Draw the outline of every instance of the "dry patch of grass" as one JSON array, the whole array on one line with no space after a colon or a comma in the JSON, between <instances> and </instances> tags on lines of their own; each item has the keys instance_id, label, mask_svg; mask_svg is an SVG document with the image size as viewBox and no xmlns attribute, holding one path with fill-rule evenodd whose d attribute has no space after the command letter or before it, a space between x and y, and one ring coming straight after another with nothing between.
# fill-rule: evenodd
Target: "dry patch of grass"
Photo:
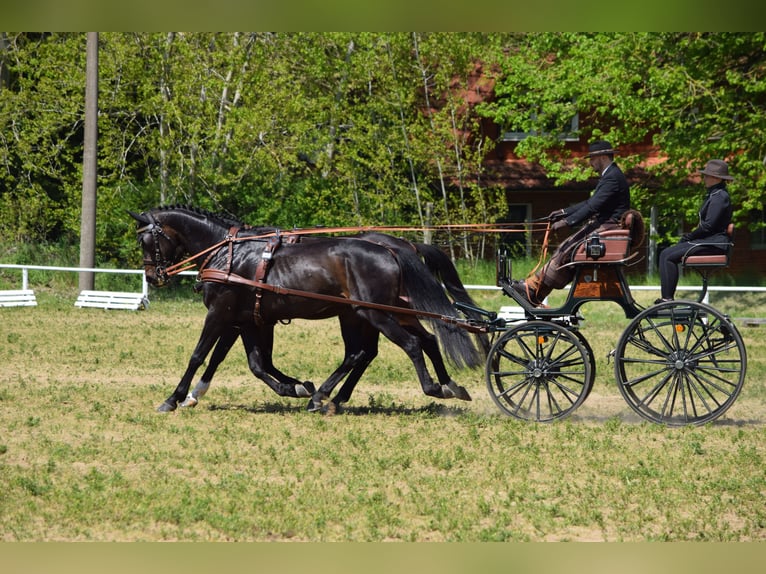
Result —
<instances>
[{"instance_id":1,"label":"dry patch of grass","mask_svg":"<svg viewBox=\"0 0 766 574\"><path fill-rule=\"evenodd\" d=\"M628 321L594 311L583 328L598 360L594 392L572 419L551 426L522 423L499 415L485 389L481 370L458 372L454 378L472 393L474 402L436 401L423 395L405 353L386 341L343 414L331 417L305 412L305 400L279 398L249 373L240 345L235 347L221 368L209 392L197 408L163 415L153 410L176 386L201 329L204 309L199 302L154 302L147 312L109 312L79 309L49 299L34 309L0 309L0 480L5 484L0 506L2 540L162 540L321 541L766 540L764 367L762 360L766 329L742 330L750 355L750 377L738 401L719 422L704 428L670 429L638 421L621 401L606 356ZM287 373L320 383L343 356L336 321L300 322L278 327L275 363Z\"/></svg>"}]
</instances>

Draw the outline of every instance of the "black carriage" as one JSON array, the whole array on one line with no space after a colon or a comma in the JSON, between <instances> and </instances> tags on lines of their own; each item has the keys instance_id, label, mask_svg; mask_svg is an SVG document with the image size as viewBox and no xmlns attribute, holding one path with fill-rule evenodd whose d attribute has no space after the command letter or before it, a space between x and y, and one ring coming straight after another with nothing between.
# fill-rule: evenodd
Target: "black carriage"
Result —
<instances>
[{"instance_id":1,"label":"black carriage","mask_svg":"<svg viewBox=\"0 0 766 574\"><path fill-rule=\"evenodd\" d=\"M745 347L739 332L729 317L703 302L708 286L708 276L717 269L728 266L733 242L718 246L723 252L715 255L695 255L693 250L682 261L683 267L698 272L702 280L702 291L697 301L675 300L644 308L634 300L625 276L625 268L633 259L631 255L637 237L643 237L643 223L638 217L621 228L589 237L576 249L569 265L576 269L566 301L558 308L534 307L511 286L510 260L503 254L498 254L497 285L524 310L525 318L499 325L500 335L491 347L486 364L486 383L493 400L503 413L526 421L549 422L568 417L586 400L595 382L595 363L592 350L579 328L582 318L577 310L588 301L614 301L621 306L630 322L610 354L619 391L630 407L644 419L669 426L700 425L718 419L734 403L744 384L747 364ZM732 240L733 229L730 225L729 235Z\"/></svg>"}]
</instances>

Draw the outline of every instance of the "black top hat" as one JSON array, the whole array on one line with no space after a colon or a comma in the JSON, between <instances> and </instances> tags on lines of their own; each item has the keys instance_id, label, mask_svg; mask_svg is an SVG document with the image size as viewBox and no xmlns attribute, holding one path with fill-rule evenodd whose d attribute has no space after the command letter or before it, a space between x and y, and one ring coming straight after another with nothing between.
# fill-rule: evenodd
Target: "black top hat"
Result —
<instances>
[{"instance_id":1,"label":"black top hat","mask_svg":"<svg viewBox=\"0 0 766 574\"><path fill-rule=\"evenodd\" d=\"M589 153L585 156L588 158L595 156L602 155L614 155L616 152L608 141L600 140L593 143L589 145Z\"/></svg>"},{"instance_id":2,"label":"black top hat","mask_svg":"<svg viewBox=\"0 0 766 574\"><path fill-rule=\"evenodd\" d=\"M728 165L725 161L718 159L714 159L709 161L708 161L703 169L698 171L700 174L707 175L725 180L733 180L734 178L728 174Z\"/></svg>"}]
</instances>

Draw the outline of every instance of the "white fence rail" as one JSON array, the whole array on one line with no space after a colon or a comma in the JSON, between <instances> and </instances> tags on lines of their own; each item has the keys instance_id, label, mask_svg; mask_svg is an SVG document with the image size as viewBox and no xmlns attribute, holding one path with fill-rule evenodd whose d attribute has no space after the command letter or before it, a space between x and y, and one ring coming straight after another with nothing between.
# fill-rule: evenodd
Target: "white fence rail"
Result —
<instances>
[{"instance_id":1,"label":"white fence rail","mask_svg":"<svg viewBox=\"0 0 766 574\"><path fill-rule=\"evenodd\" d=\"M130 292L82 291L75 302L77 307L96 307L106 309L130 309L134 310L143 309L148 306L148 287L143 270L135 270L100 268L89 268L33 265L7 264L0 264L0 269L15 269L21 271L21 290L12 290L0 291L0 307L11 306L31 306L37 304L34 292L29 286L29 271L33 270L61 272L73 272L80 273L84 272L103 273L136 274L141 275L141 291L137 293Z\"/></svg>"},{"instance_id":2,"label":"white fence rail","mask_svg":"<svg viewBox=\"0 0 766 574\"><path fill-rule=\"evenodd\" d=\"M0 307L21 306L36 306L37 304L36 297L33 290L27 289L20 290L0 290Z\"/></svg>"},{"instance_id":3,"label":"white fence rail","mask_svg":"<svg viewBox=\"0 0 766 574\"><path fill-rule=\"evenodd\" d=\"M82 273L81 272L131 274L141 275L141 293L98 291L82 291L75 303L78 307L98 307L110 309L141 308L147 308L149 300L149 293L148 286L143 269L86 268L32 265L18 264L0 264L0 269L13 269L20 270L22 274L21 289L17 290L0 291L0 307L25 305L30 306L36 305L35 293L29 286L29 271L33 270ZM766 287L743 286L739 287L725 286L709 286L703 302L707 303L709 292L766 292ZM494 285L484 285L468 284L464 287L469 290L488 290L497 291L501 289ZM630 286L631 291L659 291L661 287L657 286ZM677 291L700 291L702 286L679 286ZM187 271L180 274L190 276L196 275L195 271Z\"/></svg>"}]
</instances>

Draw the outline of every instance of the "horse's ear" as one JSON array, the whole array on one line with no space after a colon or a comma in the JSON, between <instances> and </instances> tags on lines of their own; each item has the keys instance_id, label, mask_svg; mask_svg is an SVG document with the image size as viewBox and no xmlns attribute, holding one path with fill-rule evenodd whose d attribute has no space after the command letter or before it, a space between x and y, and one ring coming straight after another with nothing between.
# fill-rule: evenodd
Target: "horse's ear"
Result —
<instances>
[{"instance_id":1,"label":"horse's ear","mask_svg":"<svg viewBox=\"0 0 766 574\"><path fill-rule=\"evenodd\" d=\"M144 215L142 214L138 214L132 211L128 210L128 213L138 222L142 224L147 225L152 222Z\"/></svg>"}]
</instances>

